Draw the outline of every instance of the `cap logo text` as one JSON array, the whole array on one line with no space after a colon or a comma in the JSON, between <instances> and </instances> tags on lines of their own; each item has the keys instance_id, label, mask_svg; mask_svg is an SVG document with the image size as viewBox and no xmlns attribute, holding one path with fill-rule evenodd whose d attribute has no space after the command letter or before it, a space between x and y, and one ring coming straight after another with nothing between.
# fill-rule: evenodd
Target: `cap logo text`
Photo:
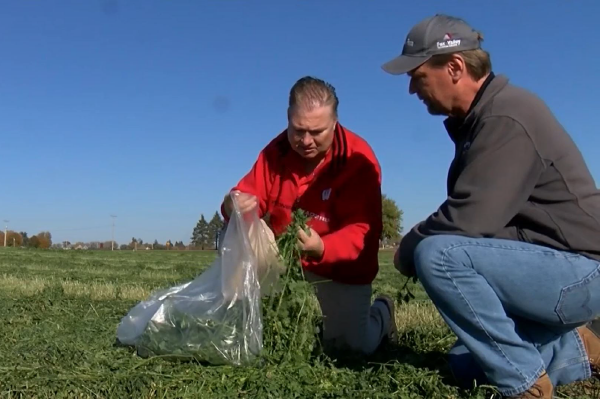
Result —
<instances>
[{"instance_id":1,"label":"cap logo text","mask_svg":"<svg viewBox=\"0 0 600 399\"><path fill-rule=\"evenodd\" d=\"M443 49L455 47L460 46L461 40L459 39L455 39L453 40L448 40L440 42L437 42L437 48L439 49Z\"/></svg>"}]
</instances>

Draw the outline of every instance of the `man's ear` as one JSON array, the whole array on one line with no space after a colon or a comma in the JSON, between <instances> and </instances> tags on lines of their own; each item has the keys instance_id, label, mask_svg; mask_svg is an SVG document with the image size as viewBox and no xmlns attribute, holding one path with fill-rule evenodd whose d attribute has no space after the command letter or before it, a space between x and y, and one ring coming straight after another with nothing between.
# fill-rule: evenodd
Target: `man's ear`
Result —
<instances>
[{"instance_id":1,"label":"man's ear","mask_svg":"<svg viewBox=\"0 0 600 399\"><path fill-rule=\"evenodd\" d=\"M447 65L448 71L454 83L456 83L467 73L465 61L461 56L457 55L453 55Z\"/></svg>"}]
</instances>

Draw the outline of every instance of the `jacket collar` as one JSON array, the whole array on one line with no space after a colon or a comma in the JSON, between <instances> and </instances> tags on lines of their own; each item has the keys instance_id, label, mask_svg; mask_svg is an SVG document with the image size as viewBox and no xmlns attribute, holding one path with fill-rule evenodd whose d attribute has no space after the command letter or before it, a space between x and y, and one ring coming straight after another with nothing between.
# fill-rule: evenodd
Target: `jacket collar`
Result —
<instances>
[{"instance_id":1,"label":"jacket collar","mask_svg":"<svg viewBox=\"0 0 600 399\"><path fill-rule=\"evenodd\" d=\"M480 116L484 107L492 101L495 95L508 84L508 78L503 75L495 75L492 71L486 79L477 93L471 105L467 114L464 118L449 117L444 121L444 125L451 139L454 143L458 142L462 136L462 132L467 131L473 126Z\"/></svg>"},{"instance_id":2,"label":"jacket collar","mask_svg":"<svg viewBox=\"0 0 600 399\"><path fill-rule=\"evenodd\" d=\"M332 143L331 152L331 163L330 167L332 171L337 171L341 169L345 164L348 158L348 153L349 153L347 137L346 129L337 121L335 128L334 135L334 139Z\"/></svg>"}]
</instances>

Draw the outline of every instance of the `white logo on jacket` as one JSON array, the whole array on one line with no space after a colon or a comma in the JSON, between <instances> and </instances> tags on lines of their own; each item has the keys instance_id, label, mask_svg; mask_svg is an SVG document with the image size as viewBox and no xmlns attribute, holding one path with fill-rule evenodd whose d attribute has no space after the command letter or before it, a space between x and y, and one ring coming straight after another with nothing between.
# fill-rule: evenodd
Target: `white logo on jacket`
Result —
<instances>
[{"instance_id":1,"label":"white logo on jacket","mask_svg":"<svg viewBox=\"0 0 600 399\"><path fill-rule=\"evenodd\" d=\"M320 221L324 223L328 223L330 222L330 218L324 215L320 215L313 212L307 211L306 210L306 214L310 217L309 218Z\"/></svg>"},{"instance_id":2,"label":"white logo on jacket","mask_svg":"<svg viewBox=\"0 0 600 399\"><path fill-rule=\"evenodd\" d=\"M322 195L322 200L325 201L329 199L330 197L331 192L331 188L323 190Z\"/></svg>"}]
</instances>

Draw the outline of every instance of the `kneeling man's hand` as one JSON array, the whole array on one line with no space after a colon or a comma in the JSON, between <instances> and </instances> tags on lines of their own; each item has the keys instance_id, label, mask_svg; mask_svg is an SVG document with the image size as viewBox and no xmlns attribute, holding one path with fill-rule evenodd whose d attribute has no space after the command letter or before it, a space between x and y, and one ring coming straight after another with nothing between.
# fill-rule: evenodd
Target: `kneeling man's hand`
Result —
<instances>
[{"instance_id":1,"label":"kneeling man's hand","mask_svg":"<svg viewBox=\"0 0 600 399\"><path fill-rule=\"evenodd\" d=\"M409 266L403 265L400 261L400 248L398 248L394 256L394 265L397 270L403 275L407 277L415 277L416 275L414 268Z\"/></svg>"},{"instance_id":2,"label":"kneeling man's hand","mask_svg":"<svg viewBox=\"0 0 600 399\"><path fill-rule=\"evenodd\" d=\"M304 230L300 229L298 231L298 236L299 246L302 251L307 255L314 258L321 258L323 254L324 250L324 245L322 240L318 233L311 228L310 229L310 234L307 234Z\"/></svg>"}]
</instances>

